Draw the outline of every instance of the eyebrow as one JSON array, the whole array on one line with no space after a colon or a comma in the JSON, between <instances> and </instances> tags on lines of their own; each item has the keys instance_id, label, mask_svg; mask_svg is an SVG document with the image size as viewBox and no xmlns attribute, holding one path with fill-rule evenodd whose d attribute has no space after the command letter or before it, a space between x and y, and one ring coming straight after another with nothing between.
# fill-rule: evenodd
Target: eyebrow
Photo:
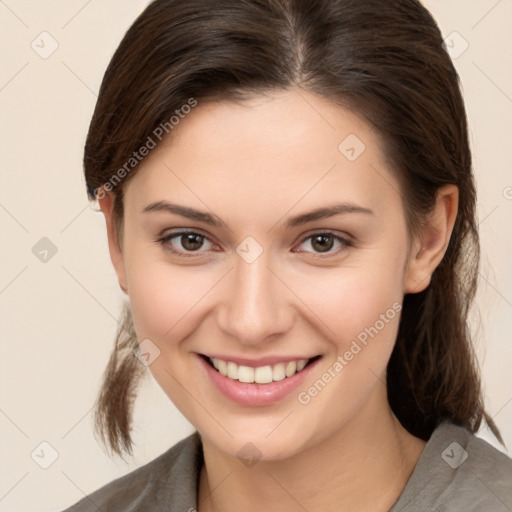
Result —
<instances>
[{"instance_id":1,"label":"eyebrow","mask_svg":"<svg viewBox=\"0 0 512 512\"><path fill-rule=\"evenodd\" d=\"M294 227L318 220L341 214L352 213L361 213L375 215L371 209L352 203L341 203L313 210L297 216L289 218L285 223L285 227L289 228ZM221 218L214 214L209 213L192 208L170 203L166 201L159 201L148 204L141 212L167 212L185 217L189 219L205 223L210 225L230 229L227 225Z\"/></svg>"}]
</instances>

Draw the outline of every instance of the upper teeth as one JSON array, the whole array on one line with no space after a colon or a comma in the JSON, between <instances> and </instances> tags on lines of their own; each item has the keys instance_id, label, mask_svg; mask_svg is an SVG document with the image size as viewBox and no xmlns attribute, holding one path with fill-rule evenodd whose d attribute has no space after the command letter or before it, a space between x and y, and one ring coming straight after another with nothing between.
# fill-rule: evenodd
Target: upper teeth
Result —
<instances>
[{"instance_id":1,"label":"upper teeth","mask_svg":"<svg viewBox=\"0 0 512 512\"><path fill-rule=\"evenodd\" d=\"M301 371L306 365L309 360L305 359L272 365L268 365L255 368L236 364L236 363L215 358L209 358L213 365L223 376L246 383L258 383L262 384L269 383L273 381L279 381L291 376L297 372Z\"/></svg>"}]
</instances>

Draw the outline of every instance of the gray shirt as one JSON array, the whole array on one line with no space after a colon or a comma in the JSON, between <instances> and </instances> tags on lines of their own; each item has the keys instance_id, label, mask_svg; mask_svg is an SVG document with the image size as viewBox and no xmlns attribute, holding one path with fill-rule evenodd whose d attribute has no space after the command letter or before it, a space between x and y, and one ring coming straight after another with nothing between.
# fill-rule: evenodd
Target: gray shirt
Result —
<instances>
[{"instance_id":1,"label":"gray shirt","mask_svg":"<svg viewBox=\"0 0 512 512\"><path fill-rule=\"evenodd\" d=\"M403 491L389 512L512 512L512 459L460 426L445 422L438 426L427 443ZM63 512L194 512L197 508L197 496L200 471L203 463L203 456L200 436L196 431L147 464L109 483L87 496Z\"/></svg>"}]
</instances>

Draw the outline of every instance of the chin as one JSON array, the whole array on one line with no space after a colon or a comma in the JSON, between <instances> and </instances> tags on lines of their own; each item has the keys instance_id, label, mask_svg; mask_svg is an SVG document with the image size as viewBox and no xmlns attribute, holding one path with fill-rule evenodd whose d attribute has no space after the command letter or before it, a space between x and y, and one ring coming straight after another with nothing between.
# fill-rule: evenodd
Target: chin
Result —
<instances>
[{"instance_id":1,"label":"chin","mask_svg":"<svg viewBox=\"0 0 512 512\"><path fill-rule=\"evenodd\" d=\"M281 419L272 422L272 428L251 425L246 428L242 425L225 427L232 436L223 431L211 432L211 427L203 431L198 428L203 438L207 438L222 452L236 458L249 467L257 461L275 461L284 460L294 456L302 451L311 444L311 439L305 432L303 423L299 432L292 432L289 428L294 426Z\"/></svg>"}]
</instances>

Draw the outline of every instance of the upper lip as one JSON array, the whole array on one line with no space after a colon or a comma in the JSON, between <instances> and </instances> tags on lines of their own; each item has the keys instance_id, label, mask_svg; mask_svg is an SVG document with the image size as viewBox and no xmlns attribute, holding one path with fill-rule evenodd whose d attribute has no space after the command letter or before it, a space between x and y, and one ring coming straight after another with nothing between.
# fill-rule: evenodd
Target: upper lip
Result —
<instances>
[{"instance_id":1,"label":"upper lip","mask_svg":"<svg viewBox=\"0 0 512 512\"><path fill-rule=\"evenodd\" d=\"M229 362L233 362L237 364L255 368L258 367L283 363L305 359L308 360L318 356L319 354L312 356L291 355L289 356L269 356L256 359L250 359L242 357L214 354L201 354L207 357L219 359Z\"/></svg>"}]
</instances>

